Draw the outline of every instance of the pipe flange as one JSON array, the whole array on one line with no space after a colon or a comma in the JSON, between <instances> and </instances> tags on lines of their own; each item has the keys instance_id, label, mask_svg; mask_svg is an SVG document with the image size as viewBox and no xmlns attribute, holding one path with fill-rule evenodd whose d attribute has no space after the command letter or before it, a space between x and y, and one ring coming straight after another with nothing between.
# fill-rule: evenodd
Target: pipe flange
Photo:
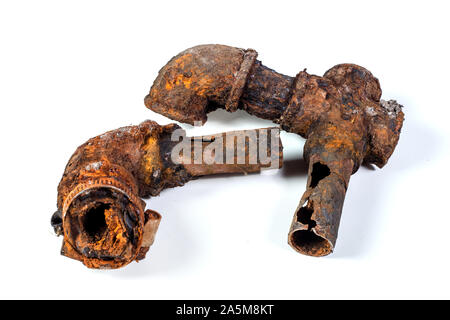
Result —
<instances>
[{"instance_id":1,"label":"pipe flange","mask_svg":"<svg viewBox=\"0 0 450 320\"><path fill-rule=\"evenodd\" d=\"M229 112L235 112L238 108L240 99L244 90L247 80L248 76L253 65L258 55L256 51L252 49L246 49L244 55L243 60L241 64L240 69L235 76L235 80L231 89L225 105L225 109Z\"/></svg>"}]
</instances>

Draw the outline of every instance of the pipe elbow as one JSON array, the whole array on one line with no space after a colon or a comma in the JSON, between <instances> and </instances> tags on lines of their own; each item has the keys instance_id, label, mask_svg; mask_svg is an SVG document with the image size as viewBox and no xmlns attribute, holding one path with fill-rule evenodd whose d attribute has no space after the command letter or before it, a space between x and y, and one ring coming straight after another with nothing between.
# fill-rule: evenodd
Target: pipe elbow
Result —
<instances>
[{"instance_id":1,"label":"pipe elbow","mask_svg":"<svg viewBox=\"0 0 450 320\"><path fill-rule=\"evenodd\" d=\"M173 58L161 69L148 94L145 98L146 107L171 119L192 125L196 122L204 123L207 119L206 114L220 106L225 106L228 111L235 111L244 88L248 74L257 54L253 49L245 50L228 46L214 44L216 45L201 45L185 50Z\"/></svg>"},{"instance_id":2,"label":"pipe elbow","mask_svg":"<svg viewBox=\"0 0 450 320\"><path fill-rule=\"evenodd\" d=\"M154 239L161 217L157 212L145 209L145 202L140 198L158 194L165 187L184 184L190 176L184 171L162 163L160 143L166 134L179 127L175 125L161 126L151 121L147 121L137 126L130 126L111 131L91 139L77 149L70 159L58 188L58 211L52 216L52 223L56 233L64 236L61 254L80 261L91 268L113 269L122 267L135 260L143 259Z\"/></svg>"},{"instance_id":3,"label":"pipe elbow","mask_svg":"<svg viewBox=\"0 0 450 320\"><path fill-rule=\"evenodd\" d=\"M90 268L114 269L122 267L135 260L142 260L152 244L161 218L157 212L145 209L145 203L141 198L158 195L162 189L183 185L194 177L216 174L260 172L261 169L279 168L282 164L282 147L278 128L264 128L255 130L230 132L198 137L186 137L185 131L175 124L161 126L152 121L146 121L137 126L125 127L105 133L89 140L78 148L69 160L58 188L57 212L52 216L51 222L56 234L64 236L61 253L65 256L78 260ZM268 157L253 157L264 154Z\"/></svg>"}]
</instances>

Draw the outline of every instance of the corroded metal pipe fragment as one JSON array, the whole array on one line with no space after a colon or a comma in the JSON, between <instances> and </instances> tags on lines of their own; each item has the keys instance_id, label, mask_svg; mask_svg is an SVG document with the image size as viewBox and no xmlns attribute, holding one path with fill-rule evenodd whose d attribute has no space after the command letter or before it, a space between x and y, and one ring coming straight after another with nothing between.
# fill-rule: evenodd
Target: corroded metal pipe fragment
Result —
<instances>
[{"instance_id":1,"label":"corroded metal pipe fragment","mask_svg":"<svg viewBox=\"0 0 450 320\"><path fill-rule=\"evenodd\" d=\"M161 126L152 121L145 121L139 125L126 127L111 131L91 139L79 147L69 160L58 188L57 206L58 210L52 217L51 222L56 234L64 236L61 254L80 261L90 268L119 268L133 261L143 259L153 242L161 217L157 212L145 209L145 202L141 199L157 195L164 189L183 185L190 180L200 176L227 173L245 173L258 172L263 168L280 167L282 163L282 147L277 128L262 129L246 131L238 131L204 137L186 138L184 131L174 124ZM251 138L255 139L256 146L268 151L265 158L251 159ZM234 144L231 154L224 144L216 143L225 140L234 141L239 139L244 142Z\"/></svg>"},{"instance_id":2,"label":"corroded metal pipe fragment","mask_svg":"<svg viewBox=\"0 0 450 320\"><path fill-rule=\"evenodd\" d=\"M284 130L298 134L307 139L304 149L304 157L309 165L307 189L296 210L287 241L296 250L307 255L322 256L331 253L335 245L345 195L351 174L355 173L363 161L374 164L381 168L385 165L397 145L404 117L401 106L393 100L387 101L380 100L381 90L378 79L362 67L351 64L341 64L330 69L322 77L308 74L305 70L293 77L285 76L266 67L256 59L257 55L253 49L246 50L220 45L202 45L185 50L173 58L161 70L144 102L147 107L172 119L192 124L196 121L206 122L208 112L222 107L231 112L242 109L253 115L279 123Z\"/></svg>"}]
</instances>

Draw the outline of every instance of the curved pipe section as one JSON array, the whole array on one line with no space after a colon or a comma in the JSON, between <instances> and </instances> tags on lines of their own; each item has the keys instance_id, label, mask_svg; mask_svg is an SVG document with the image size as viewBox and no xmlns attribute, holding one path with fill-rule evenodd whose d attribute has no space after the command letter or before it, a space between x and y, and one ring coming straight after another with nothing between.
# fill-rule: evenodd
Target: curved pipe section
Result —
<instances>
[{"instance_id":1,"label":"curved pipe section","mask_svg":"<svg viewBox=\"0 0 450 320\"><path fill-rule=\"evenodd\" d=\"M175 120L193 125L195 121L206 122L206 112L215 104L225 106L235 83L237 82L239 72L247 51L231 47L218 45L214 46L205 45L188 49L171 59L161 71L155 81L149 94L145 99L146 106L155 111ZM239 87L234 90L239 91Z\"/></svg>"},{"instance_id":2,"label":"curved pipe section","mask_svg":"<svg viewBox=\"0 0 450 320\"><path fill-rule=\"evenodd\" d=\"M145 202L141 199L158 195L163 189L182 185L192 179L200 176L225 173L245 173L258 172L268 165L259 161L249 162L250 153L248 144L241 144L240 152L233 153L226 163L205 158L207 151L217 152L222 145L211 148L211 141L222 140L225 136L245 140L247 134L244 130L202 137L189 138L176 124L161 126L152 121L146 121L136 126L130 126L107 132L89 140L78 148L69 160L58 187L57 210L50 221L57 235L64 235L61 253L66 256L80 261L90 268L114 269L122 267L135 260L143 259L153 242L161 217L157 212L145 209ZM267 143L275 158L282 159L282 148L278 129L272 127L273 138ZM258 129L253 131L258 147L262 136L268 129ZM179 137L183 141L181 152ZM273 141L276 148L270 148ZM238 158L242 154L244 160Z\"/></svg>"},{"instance_id":3,"label":"curved pipe section","mask_svg":"<svg viewBox=\"0 0 450 320\"><path fill-rule=\"evenodd\" d=\"M172 119L192 124L196 121L205 122L207 113L218 108L223 108L231 112L242 109L253 115L279 123L284 130L298 134L307 139L304 149L304 157L309 166L307 189L295 213L288 239L289 243L295 250L308 255L321 256L331 253L335 245L343 205L350 175L356 172L363 161L374 164L381 168L385 165L397 145L404 117L401 106L393 100L387 101L380 100L381 92L379 81L367 69L351 64L341 64L330 69L322 77L308 74L305 70L293 77L285 76L266 67L256 59L256 52L220 45L202 45L183 51L162 68L145 100L147 107Z\"/></svg>"}]
</instances>

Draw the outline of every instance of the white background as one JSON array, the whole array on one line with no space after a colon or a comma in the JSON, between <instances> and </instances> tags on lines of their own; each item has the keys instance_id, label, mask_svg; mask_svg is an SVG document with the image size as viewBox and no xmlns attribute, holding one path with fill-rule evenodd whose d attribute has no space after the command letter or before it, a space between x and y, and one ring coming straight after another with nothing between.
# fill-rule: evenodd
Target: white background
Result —
<instances>
[{"instance_id":1,"label":"white background","mask_svg":"<svg viewBox=\"0 0 450 320\"><path fill-rule=\"evenodd\" d=\"M380 1L368 2L322 1L301 3L297 1L170 1L0 1L1 202L0 245L0 298L148 298L152 299L277 298L450 298L450 258L448 238L450 226L448 182L450 177L449 34L449 2ZM198 179L180 188L164 190L159 197L148 200L148 207L161 213L163 218L155 243L145 260L114 271L89 270L78 262L59 255L62 238L55 237L49 223L51 214L56 210L56 189L68 159L78 145L105 131L151 119L163 124L171 121L146 109L143 100L159 70L172 56L189 47L209 42L256 49L265 66L292 76L306 67L310 73L321 75L337 63L350 62L365 66L380 80L384 99L397 99L404 107L406 118L398 146L385 168L373 170L363 167L352 177L346 199L335 253L322 259L297 254L287 245L287 234L293 214L306 185L306 167L301 159L304 140L292 134L282 133L285 149L285 168L269 174ZM183 125L190 135L271 126L271 122L257 119L242 112L228 114L222 110L211 114L206 125L200 129Z\"/></svg>"}]
</instances>

